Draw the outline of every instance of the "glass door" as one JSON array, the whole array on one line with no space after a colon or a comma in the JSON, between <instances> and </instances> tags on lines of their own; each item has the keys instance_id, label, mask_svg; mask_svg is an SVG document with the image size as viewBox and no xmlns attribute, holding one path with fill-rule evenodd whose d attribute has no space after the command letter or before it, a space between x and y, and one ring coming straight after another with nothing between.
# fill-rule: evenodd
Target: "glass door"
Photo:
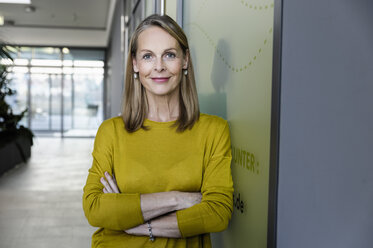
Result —
<instances>
[{"instance_id":1,"label":"glass door","mask_svg":"<svg viewBox=\"0 0 373 248\"><path fill-rule=\"evenodd\" d=\"M61 132L62 124L61 125L62 117L62 105L63 107L62 98L62 88L61 75L52 74L49 74L50 86L49 104L50 104L49 112L50 118L50 126L49 131L56 132L56 135L58 135L58 132Z\"/></svg>"},{"instance_id":2,"label":"glass door","mask_svg":"<svg viewBox=\"0 0 373 248\"><path fill-rule=\"evenodd\" d=\"M64 134L68 134L69 130L73 129L73 114L74 110L73 108L74 104L73 102L75 93L74 91L72 75L62 75L64 76L63 81L63 121L62 125L63 125Z\"/></svg>"},{"instance_id":3,"label":"glass door","mask_svg":"<svg viewBox=\"0 0 373 248\"><path fill-rule=\"evenodd\" d=\"M29 110L20 124L30 128L37 135L67 137L93 137L103 119L104 59L105 55L103 50L80 49L76 49L45 47L38 47L34 48L26 47L21 47L15 57L12 69L12 88L16 90L17 94L7 99L12 107L15 114L27 108Z\"/></svg>"},{"instance_id":4,"label":"glass door","mask_svg":"<svg viewBox=\"0 0 373 248\"><path fill-rule=\"evenodd\" d=\"M31 125L31 129L38 132L60 132L61 128L61 76L53 74L31 74L31 88L30 86L31 97L30 101L31 105L29 109L31 110L30 121Z\"/></svg>"},{"instance_id":5,"label":"glass door","mask_svg":"<svg viewBox=\"0 0 373 248\"><path fill-rule=\"evenodd\" d=\"M73 129L95 129L102 121L102 116L101 114L102 110L102 83L103 77L99 76L86 74L80 75L78 74L73 76L74 88L74 116Z\"/></svg>"},{"instance_id":6,"label":"glass door","mask_svg":"<svg viewBox=\"0 0 373 248\"><path fill-rule=\"evenodd\" d=\"M50 130L52 125L51 114L51 81L49 75L45 74L31 74L31 85L30 89L31 93L31 105L29 109L30 113L30 124L31 124L30 128L35 131L46 131Z\"/></svg>"}]
</instances>

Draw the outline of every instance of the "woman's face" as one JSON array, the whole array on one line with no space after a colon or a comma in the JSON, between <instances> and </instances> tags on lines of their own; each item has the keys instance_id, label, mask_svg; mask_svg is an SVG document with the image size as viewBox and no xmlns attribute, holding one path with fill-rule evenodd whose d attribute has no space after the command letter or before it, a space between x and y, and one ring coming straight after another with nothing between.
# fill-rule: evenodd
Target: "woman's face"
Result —
<instances>
[{"instance_id":1,"label":"woman's face","mask_svg":"<svg viewBox=\"0 0 373 248\"><path fill-rule=\"evenodd\" d=\"M141 32L138 38L137 45L138 49L136 55L133 59L133 67L135 72L138 72L140 81L148 93L159 96L169 95L176 92L180 85L182 74L182 69L187 69L187 56L184 57L182 50L176 39L161 28L156 26L153 26Z\"/></svg>"}]
</instances>

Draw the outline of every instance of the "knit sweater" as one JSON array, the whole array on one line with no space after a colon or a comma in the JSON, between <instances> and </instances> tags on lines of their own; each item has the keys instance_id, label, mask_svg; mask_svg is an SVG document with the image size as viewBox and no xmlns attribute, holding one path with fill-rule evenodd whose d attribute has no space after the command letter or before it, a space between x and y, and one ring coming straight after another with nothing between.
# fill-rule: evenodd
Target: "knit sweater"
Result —
<instances>
[{"instance_id":1,"label":"knit sweater","mask_svg":"<svg viewBox=\"0 0 373 248\"><path fill-rule=\"evenodd\" d=\"M90 169L84 190L83 201L83 209L90 224L99 228L92 236L92 247L116 248L123 247L155 247L159 248L164 247L184 248L211 247L210 232L219 232L226 228L231 217L233 185L230 166L231 162L231 149L228 123L220 117L202 114L192 129L177 133L176 128L171 126L176 122L156 122L146 119L144 123L150 130L141 129L130 134L126 131L121 117L114 117L103 122L99 128L95 140L93 152L93 163ZM140 205L140 194L168 191L201 192L202 198L201 203L176 212L178 225L182 238L165 238L157 237L153 243L147 236L136 236L127 234L123 231L144 223ZM100 182L100 178L104 176L105 171L115 175L120 193L103 194L103 186Z\"/></svg>"}]
</instances>

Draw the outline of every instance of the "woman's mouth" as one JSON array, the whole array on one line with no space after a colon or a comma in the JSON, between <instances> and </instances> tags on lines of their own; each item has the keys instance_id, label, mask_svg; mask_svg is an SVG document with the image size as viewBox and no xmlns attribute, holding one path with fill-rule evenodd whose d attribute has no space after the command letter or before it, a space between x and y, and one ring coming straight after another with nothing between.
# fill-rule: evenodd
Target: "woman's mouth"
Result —
<instances>
[{"instance_id":1,"label":"woman's mouth","mask_svg":"<svg viewBox=\"0 0 373 248\"><path fill-rule=\"evenodd\" d=\"M159 83L163 83L168 81L170 77L155 77L151 79L154 80L152 81Z\"/></svg>"}]
</instances>

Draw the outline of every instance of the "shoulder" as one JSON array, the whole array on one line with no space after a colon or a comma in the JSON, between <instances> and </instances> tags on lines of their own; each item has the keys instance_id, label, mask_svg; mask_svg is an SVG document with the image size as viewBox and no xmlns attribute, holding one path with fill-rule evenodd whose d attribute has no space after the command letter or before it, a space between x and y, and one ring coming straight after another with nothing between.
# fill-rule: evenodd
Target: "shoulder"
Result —
<instances>
[{"instance_id":1,"label":"shoulder","mask_svg":"<svg viewBox=\"0 0 373 248\"><path fill-rule=\"evenodd\" d=\"M120 129L124 129L124 124L123 120L121 116L116 117L110 118L108 119L103 121L100 126L98 130L98 133L105 132L103 133L108 133L115 132Z\"/></svg>"},{"instance_id":2,"label":"shoulder","mask_svg":"<svg viewBox=\"0 0 373 248\"><path fill-rule=\"evenodd\" d=\"M224 119L218 116L214 115L207 114L201 113L198 121L196 126L198 130L208 137L212 138L214 139L219 137L224 133L228 133L229 136L229 129L228 122Z\"/></svg>"},{"instance_id":3,"label":"shoulder","mask_svg":"<svg viewBox=\"0 0 373 248\"><path fill-rule=\"evenodd\" d=\"M124 126L123 121L121 117L114 117L103 121L100 125L97 131L95 138L95 147L102 144L107 145L111 145L117 136L120 131L122 126L122 131L124 130Z\"/></svg>"},{"instance_id":4,"label":"shoulder","mask_svg":"<svg viewBox=\"0 0 373 248\"><path fill-rule=\"evenodd\" d=\"M220 130L227 126L228 126L228 122L224 119L218 116L214 115L207 114L201 113L200 116L199 121L199 125L206 128L212 129L216 131L216 129L220 129Z\"/></svg>"},{"instance_id":5,"label":"shoulder","mask_svg":"<svg viewBox=\"0 0 373 248\"><path fill-rule=\"evenodd\" d=\"M200 114L200 124L202 128L202 133L206 140L205 147L207 148L206 150L210 157L215 156L229 156L230 149L231 145L230 140L230 132L229 128L228 121L218 116L205 114Z\"/></svg>"}]
</instances>

